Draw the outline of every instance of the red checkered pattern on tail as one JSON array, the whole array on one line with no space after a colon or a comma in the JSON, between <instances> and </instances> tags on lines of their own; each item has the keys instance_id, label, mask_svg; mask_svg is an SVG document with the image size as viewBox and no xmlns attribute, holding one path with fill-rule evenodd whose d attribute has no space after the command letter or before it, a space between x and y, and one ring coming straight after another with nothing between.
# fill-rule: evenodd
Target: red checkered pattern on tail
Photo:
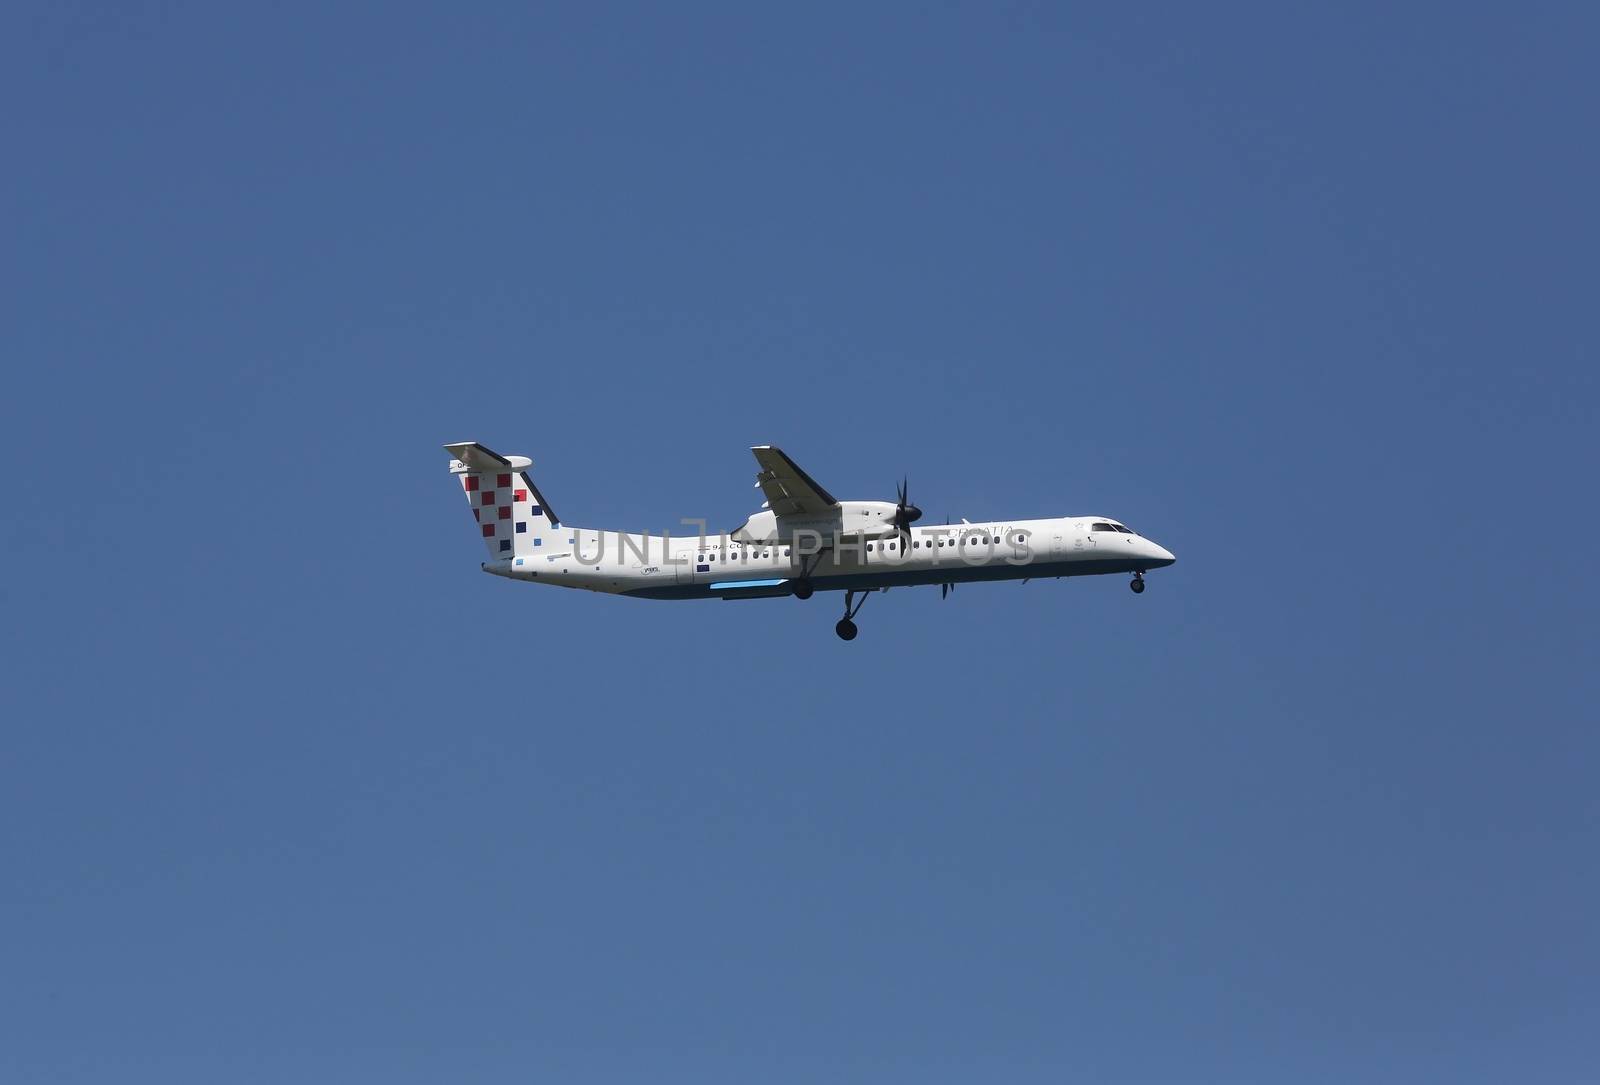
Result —
<instances>
[{"instance_id":1,"label":"red checkered pattern on tail","mask_svg":"<svg viewBox=\"0 0 1600 1085\"><path fill-rule=\"evenodd\" d=\"M526 557L534 553L535 539L542 539L549 534L549 522L532 498L528 486L517 473L497 472L461 474L462 486L476 524L492 559Z\"/></svg>"},{"instance_id":2,"label":"red checkered pattern on tail","mask_svg":"<svg viewBox=\"0 0 1600 1085\"><path fill-rule=\"evenodd\" d=\"M524 456L504 456L474 441L445 444L452 457L451 469L466 496L476 529L492 561L513 561L519 565L537 555L552 555L567 550L569 534L545 505L527 472L531 462Z\"/></svg>"}]
</instances>

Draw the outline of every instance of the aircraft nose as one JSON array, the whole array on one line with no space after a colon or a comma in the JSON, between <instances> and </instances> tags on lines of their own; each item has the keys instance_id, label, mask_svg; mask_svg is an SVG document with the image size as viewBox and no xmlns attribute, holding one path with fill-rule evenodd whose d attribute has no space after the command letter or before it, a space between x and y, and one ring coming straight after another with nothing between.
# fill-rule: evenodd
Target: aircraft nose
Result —
<instances>
[{"instance_id":1,"label":"aircraft nose","mask_svg":"<svg viewBox=\"0 0 1600 1085\"><path fill-rule=\"evenodd\" d=\"M1165 567L1174 564L1176 560L1175 555L1165 548L1150 541L1149 546L1152 552L1151 556L1155 563L1154 567Z\"/></svg>"}]
</instances>

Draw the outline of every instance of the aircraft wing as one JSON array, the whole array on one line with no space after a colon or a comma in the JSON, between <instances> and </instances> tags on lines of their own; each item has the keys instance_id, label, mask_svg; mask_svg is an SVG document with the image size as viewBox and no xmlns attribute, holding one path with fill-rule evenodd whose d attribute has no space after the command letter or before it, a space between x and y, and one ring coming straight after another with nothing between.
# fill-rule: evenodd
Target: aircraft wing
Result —
<instances>
[{"instance_id":1,"label":"aircraft wing","mask_svg":"<svg viewBox=\"0 0 1600 1085\"><path fill-rule=\"evenodd\" d=\"M757 484L765 494L769 506L778 517L795 516L820 516L836 508L838 502L780 449L773 446L755 446L751 450L761 469L757 476Z\"/></svg>"}]
</instances>

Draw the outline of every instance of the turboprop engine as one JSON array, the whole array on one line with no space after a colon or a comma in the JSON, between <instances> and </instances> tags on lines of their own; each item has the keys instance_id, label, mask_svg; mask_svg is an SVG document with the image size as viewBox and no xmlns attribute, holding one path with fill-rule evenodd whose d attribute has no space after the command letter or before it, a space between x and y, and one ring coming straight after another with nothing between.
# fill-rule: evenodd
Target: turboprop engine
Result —
<instances>
[{"instance_id":1,"label":"turboprop engine","mask_svg":"<svg viewBox=\"0 0 1600 1085\"><path fill-rule=\"evenodd\" d=\"M844 501L822 516L786 516L781 518L769 509L758 511L730 534L735 541L757 543L790 543L797 537L817 539L825 543L842 538L879 539L903 534L909 525L922 515L915 506L879 501Z\"/></svg>"}]
</instances>

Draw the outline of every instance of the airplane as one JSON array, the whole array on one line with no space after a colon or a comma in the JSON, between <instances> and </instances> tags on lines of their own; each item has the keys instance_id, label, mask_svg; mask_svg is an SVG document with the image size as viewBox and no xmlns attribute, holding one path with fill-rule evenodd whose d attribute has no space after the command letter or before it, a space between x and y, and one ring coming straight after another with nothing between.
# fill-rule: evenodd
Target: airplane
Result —
<instances>
[{"instance_id":1,"label":"airplane","mask_svg":"<svg viewBox=\"0 0 1600 1085\"><path fill-rule=\"evenodd\" d=\"M767 500L735 529L708 537L703 522L682 537L569 527L560 520L532 480L527 456L503 456L475 441L445 444L489 556L481 570L510 579L648 599L743 599L790 597L806 600L819 591L845 591L844 612L834 629L845 642L857 637L855 618L871 593L902 586L939 584L942 596L961 583L1130 572L1132 592L1145 591L1144 573L1175 563L1172 552L1108 516L1076 516L912 527L923 513L908 501L906 481L898 485L896 501L839 501L780 449L766 444L751 449L760 469L755 480Z\"/></svg>"}]
</instances>

